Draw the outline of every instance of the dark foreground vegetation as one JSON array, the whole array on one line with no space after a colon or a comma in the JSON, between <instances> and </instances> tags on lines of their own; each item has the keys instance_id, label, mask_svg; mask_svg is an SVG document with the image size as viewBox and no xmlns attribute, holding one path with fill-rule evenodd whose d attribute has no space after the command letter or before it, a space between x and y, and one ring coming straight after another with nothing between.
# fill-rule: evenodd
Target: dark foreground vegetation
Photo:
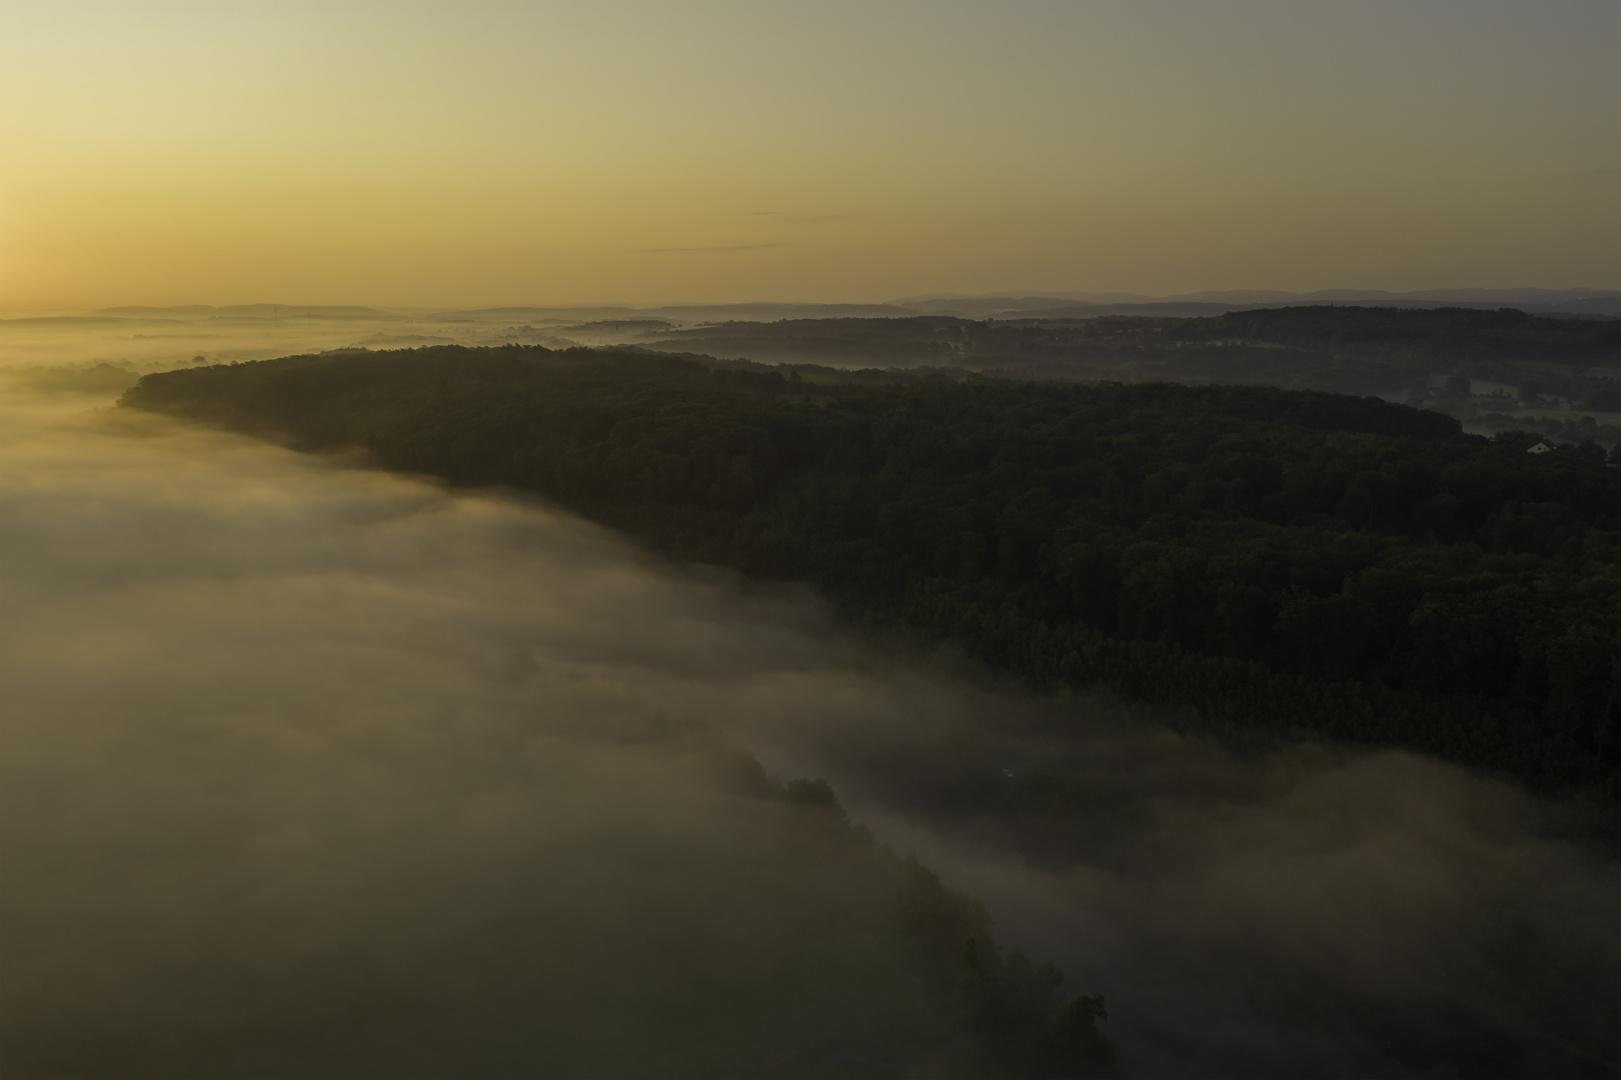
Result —
<instances>
[{"instance_id":1,"label":"dark foreground vegetation","mask_svg":"<svg viewBox=\"0 0 1621 1080\"><path fill-rule=\"evenodd\" d=\"M731 565L760 578L810 580L855 617L955 642L990 664L1043 685L1101 685L1173 710L1207 729L1264 738L1296 732L1424 751L1551 788L1621 789L1621 476L1602 461L1573 454L1527 454L1531 436L1468 437L1454 419L1373 399L1259 387L1017 384L876 373L772 372L631 352L440 348L382 353L348 352L150 375L124 397L124 405L197 418L311 449L365 446L387 467L432 474L462 485L505 484L536 492L686 559Z\"/></svg>"}]
</instances>

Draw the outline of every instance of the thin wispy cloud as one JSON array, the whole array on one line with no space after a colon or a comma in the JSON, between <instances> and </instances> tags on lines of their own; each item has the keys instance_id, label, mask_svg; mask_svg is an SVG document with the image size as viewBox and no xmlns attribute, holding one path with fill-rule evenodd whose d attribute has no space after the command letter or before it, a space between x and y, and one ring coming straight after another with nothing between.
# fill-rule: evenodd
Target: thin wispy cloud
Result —
<instances>
[{"instance_id":1,"label":"thin wispy cloud","mask_svg":"<svg viewBox=\"0 0 1621 1080\"><path fill-rule=\"evenodd\" d=\"M653 253L691 254L733 254L792 246L780 243L762 243L758 244L658 248L647 250Z\"/></svg>"},{"instance_id":2,"label":"thin wispy cloud","mask_svg":"<svg viewBox=\"0 0 1621 1080\"><path fill-rule=\"evenodd\" d=\"M779 221L797 224L828 224L855 219L856 215L829 213L820 213L793 211L758 211L747 213L743 216L769 218Z\"/></svg>"}]
</instances>

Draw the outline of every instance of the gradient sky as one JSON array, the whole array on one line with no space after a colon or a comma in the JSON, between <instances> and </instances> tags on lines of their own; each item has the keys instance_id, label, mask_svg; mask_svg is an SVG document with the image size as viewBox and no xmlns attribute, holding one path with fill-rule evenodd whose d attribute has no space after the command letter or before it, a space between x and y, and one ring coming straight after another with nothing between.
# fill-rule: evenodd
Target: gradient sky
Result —
<instances>
[{"instance_id":1,"label":"gradient sky","mask_svg":"<svg viewBox=\"0 0 1621 1080\"><path fill-rule=\"evenodd\" d=\"M1621 287L1621 3L1325 2L432 4L71 3L0 2L0 308L16 311L147 303L359 303L396 305L783 300L872 301L932 291L1122 290L1158 294L1221 288Z\"/></svg>"}]
</instances>

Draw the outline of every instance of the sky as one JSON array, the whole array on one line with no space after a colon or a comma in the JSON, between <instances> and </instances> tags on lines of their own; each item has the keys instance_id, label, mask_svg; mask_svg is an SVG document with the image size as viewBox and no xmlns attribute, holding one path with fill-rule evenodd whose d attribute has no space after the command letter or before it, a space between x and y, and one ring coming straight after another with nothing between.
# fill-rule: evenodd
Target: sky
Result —
<instances>
[{"instance_id":1,"label":"sky","mask_svg":"<svg viewBox=\"0 0 1621 1080\"><path fill-rule=\"evenodd\" d=\"M806 301L871 302L931 292L1127 291L1161 295L1204 289L1621 287L1621 4L1610 3L1150 2L1110 3L53 3L4 0L0 19L0 311L38 311L129 304L253 303L425 305Z\"/></svg>"}]
</instances>

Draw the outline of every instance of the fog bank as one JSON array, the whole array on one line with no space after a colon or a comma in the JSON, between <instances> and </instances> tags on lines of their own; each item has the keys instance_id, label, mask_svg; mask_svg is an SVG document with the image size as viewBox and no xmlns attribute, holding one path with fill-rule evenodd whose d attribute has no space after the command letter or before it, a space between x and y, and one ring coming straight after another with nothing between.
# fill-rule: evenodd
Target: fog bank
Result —
<instances>
[{"instance_id":1,"label":"fog bank","mask_svg":"<svg viewBox=\"0 0 1621 1080\"><path fill-rule=\"evenodd\" d=\"M108 408L109 398L13 381L2 402L0 549L8 617L0 631L4 1014L7 1075L163 1075L220 1062L242 1075L386 1075L406 1061L427 1076L796 1071L767 1053L786 1029L805 1029L804 1074L828 1074L817 1046L881 1030L937 1035L878 958L849 944L872 937L870 884L812 835L785 847L781 812L715 780L705 757L652 734L691 722L713 723L782 777L822 774L879 838L987 899L1003 939L1061 963L1072 991L1104 992L1126 1072L1138 1076L1607 1075L1621 1064L1614 1033L1621 958L1615 861L1566 837L1574 810L1539 805L1506 785L1413 756L1311 748L1242 759L1100 697L1051 702L1018 694L946 659L880 653L840 628L812 595L791 587L745 588L722 572L669 567L591 524L508 493L468 493ZM839 1059L848 1073L882 1071L869 1060Z\"/></svg>"}]
</instances>

